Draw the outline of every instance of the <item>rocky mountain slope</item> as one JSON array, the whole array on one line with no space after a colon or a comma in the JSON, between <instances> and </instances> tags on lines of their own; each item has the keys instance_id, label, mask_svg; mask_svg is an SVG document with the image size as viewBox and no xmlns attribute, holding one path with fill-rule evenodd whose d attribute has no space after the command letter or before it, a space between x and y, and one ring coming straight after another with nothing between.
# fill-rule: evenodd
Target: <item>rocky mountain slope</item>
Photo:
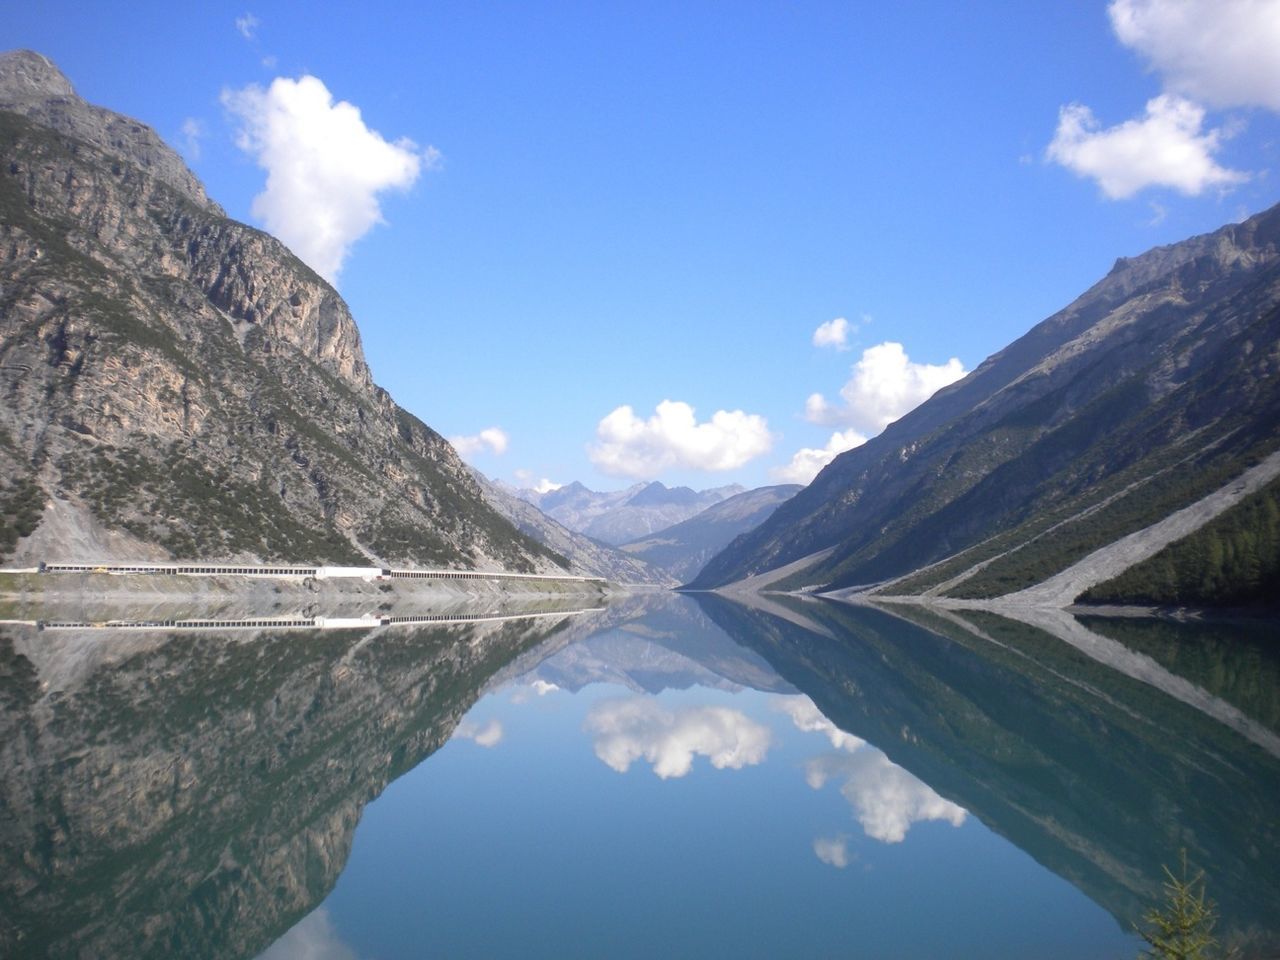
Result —
<instances>
[{"instance_id":1,"label":"rocky mountain slope","mask_svg":"<svg viewBox=\"0 0 1280 960\"><path fill-rule=\"evenodd\" d=\"M680 582L686 582L695 577L709 559L725 547L736 537L758 526L782 504L802 489L801 485L779 485L746 491L715 504L686 520L647 536L622 545L621 550L669 573Z\"/></svg>"},{"instance_id":2,"label":"rocky mountain slope","mask_svg":"<svg viewBox=\"0 0 1280 960\"><path fill-rule=\"evenodd\" d=\"M532 490L519 490L517 494L569 529L616 546L659 531L682 521L723 500L744 492L744 488L737 484L697 492L687 487L669 488L657 481L636 484L621 491L595 492L576 481L543 494Z\"/></svg>"},{"instance_id":3,"label":"rocky mountain slope","mask_svg":"<svg viewBox=\"0 0 1280 960\"><path fill-rule=\"evenodd\" d=\"M494 512L449 444L372 382L355 323L337 292L270 236L224 216L182 162L148 127L82 101L54 65L38 54L22 51L0 55L0 461L0 546L18 560L76 557L254 559L408 563L557 571L566 563Z\"/></svg>"},{"instance_id":4,"label":"rocky mountain slope","mask_svg":"<svg viewBox=\"0 0 1280 960\"><path fill-rule=\"evenodd\" d=\"M803 491L709 562L692 586L711 589L795 562L796 569L773 585L781 589L817 585L838 588L882 583L886 593L985 598L1018 594L1077 564L1076 594L1116 572L1103 563L1090 573L1090 557L1129 536L1134 538L1127 562L1136 564L1169 545L1155 525L1192 506L1203 524L1234 504L1230 491L1247 470L1280 469L1268 456L1280 448L1280 206L1243 222L1126 260L1084 295L863 445L838 457Z\"/></svg>"},{"instance_id":5,"label":"rocky mountain slope","mask_svg":"<svg viewBox=\"0 0 1280 960\"><path fill-rule=\"evenodd\" d=\"M531 503L516 496L502 485L494 482L473 470L474 475L487 502L519 530L568 560L572 569L585 575L598 576L618 584L675 586L678 580L669 573L619 549L571 530L557 522Z\"/></svg>"}]
</instances>

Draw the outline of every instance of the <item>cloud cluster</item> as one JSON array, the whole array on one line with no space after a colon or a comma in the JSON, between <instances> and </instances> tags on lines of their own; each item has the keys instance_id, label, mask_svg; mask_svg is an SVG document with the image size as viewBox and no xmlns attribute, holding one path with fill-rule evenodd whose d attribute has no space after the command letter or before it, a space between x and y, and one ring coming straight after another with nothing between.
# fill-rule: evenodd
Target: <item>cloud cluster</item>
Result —
<instances>
[{"instance_id":1,"label":"cloud cluster","mask_svg":"<svg viewBox=\"0 0 1280 960\"><path fill-rule=\"evenodd\" d=\"M1055 136L1046 151L1046 158L1098 183L1105 196L1119 200L1151 187L1164 187L1192 196L1211 188L1225 189L1249 179L1249 174L1223 166L1214 158L1226 137L1223 129L1206 129L1204 104L1222 108L1251 106L1280 111L1280 35L1280 5L1272 0L1112 0L1107 10L1117 39L1142 55L1161 77L1165 92L1147 103L1144 116L1104 129L1087 106L1075 103L1061 108Z\"/></svg>"},{"instance_id":2,"label":"cloud cluster","mask_svg":"<svg viewBox=\"0 0 1280 960\"><path fill-rule=\"evenodd\" d=\"M806 783L814 790L820 789L831 779L843 780L840 790L867 836L885 843L901 843L912 824L925 821L943 821L957 827L965 821L966 810L942 798L924 783L890 761L879 751L863 749L853 753L832 753L813 758L805 764Z\"/></svg>"},{"instance_id":3,"label":"cloud cluster","mask_svg":"<svg viewBox=\"0 0 1280 960\"><path fill-rule=\"evenodd\" d=\"M497 455L503 454L509 446L509 437L505 431L495 426L481 430L478 434L470 435L462 435L450 437L449 441L462 459L469 459L480 453L488 452Z\"/></svg>"},{"instance_id":4,"label":"cloud cluster","mask_svg":"<svg viewBox=\"0 0 1280 960\"><path fill-rule=\"evenodd\" d=\"M504 729L502 723L495 718L479 725L469 721L465 721L458 726L453 734L454 738L470 740L482 747L489 748L497 746L502 740L504 736Z\"/></svg>"},{"instance_id":5,"label":"cloud cluster","mask_svg":"<svg viewBox=\"0 0 1280 960\"><path fill-rule=\"evenodd\" d=\"M668 469L683 468L707 471L721 471L735 469L769 450L773 440L764 417L740 411L716 411L709 421L698 423L693 406L682 402L665 400L657 405L655 413L646 419L639 418L628 404L618 407L601 420L597 427L597 442L588 447L588 456L593 464L609 475L650 479Z\"/></svg>"},{"instance_id":6,"label":"cloud cluster","mask_svg":"<svg viewBox=\"0 0 1280 960\"><path fill-rule=\"evenodd\" d=\"M802 448L795 453L790 462L783 466L774 468L770 472L772 477L781 482L807 485L832 460L841 453L865 443L868 438L851 427L844 431L838 431L833 433L825 446L821 448Z\"/></svg>"},{"instance_id":7,"label":"cloud cluster","mask_svg":"<svg viewBox=\"0 0 1280 960\"><path fill-rule=\"evenodd\" d=\"M240 121L237 142L267 173L266 188L253 200L252 213L296 254L330 282L334 282L352 245L382 219L378 195L389 189L407 189L416 181L422 168L434 165L440 157L433 147L422 149L406 138L391 143L365 125L359 109L346 101L335 102L323 81L306 74L298 79L276 78L266 90L256 85L222 92L222 104Z\"/></svg>"},{"instance_id":8,"label":"cloud cluster","mask_svg":"<svg viewBox=\"0 0 1280 960\"><path fill-rule=\"evenodd\" d=\"M662 779L683 777L690 772L694 756L705 756L716 769L737 769L762 763L771 744L771 731L739 711L719 706L691 707L668 710L649 698L635 698L601 701L592 707L583 725L594 738L594 752L601 761L619 773L625 773L634 761L642 758L650 763L655 774Z\"/></svg>"},{"instance_id":9,"label":"cloud cluster","mask_svg":"<svg viewBox=\"0 0 1280 960\"><path fill-rule=\"evenodd\" d=\"M1108 9L1113 29L1121 42L1142 54L1161 75L1167 89L1217 107L1258 106L1280 112L1280 5L1271 0L1113 0Z\"/></svg>"},{"instance_id":10,"label":"cloud cluster","mask_svg":"<svg viewBox=\"0 0 1280 960\"><path fill-rule=\"evenodd\" d=\"M810 422L851 427L867 437L877 434L886 426L916 407L939 389L963 377L966 372L959 359L953 358L940 365L916 363L910 360L902 344L890 340L864 350L860 360L852 367L850 380L840 389L842 403L832 404L820 393L813 394L806 400L805 415Z\"/></svg>"},{"instance_id":11,"label":"cloud cluster","mask_svg":"<svg viewBox=\"0 0 1280 960\"><path fill-rule=\"evenodd\" d=\"M1165 94L1148 101L1145 116L1103 129L1089 108L1078 103L1062 107L1056 133L1047 150L1047 158L1084 177L1094 179L1107 197L1120 200L1148 187L1163 186L1194 197L1210 187L1225 187L1244 181L1248 175L1220 166L1214 159L1223 138L1220 130L1202 132L1205 110L1186 98Z\"/></svg>"}]
</instances>

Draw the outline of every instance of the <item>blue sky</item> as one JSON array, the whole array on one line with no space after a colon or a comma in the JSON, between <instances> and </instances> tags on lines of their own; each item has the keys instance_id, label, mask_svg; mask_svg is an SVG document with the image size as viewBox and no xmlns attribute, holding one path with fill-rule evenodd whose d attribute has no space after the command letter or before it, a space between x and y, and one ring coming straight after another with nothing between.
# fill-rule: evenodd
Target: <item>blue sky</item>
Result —
<instances>
[{"instance_id":1,"label":"blue sky","mask_svg":"<svg viewBox=\"0 0 1280 960\"><path fill-rule=\"evenodd\" d=\"M702 487L738 482L751 486L804 476L1067 303L1108 271L1115 259L1217 227L1276 203L1280 134L1280 2L1252 0L993 3L430 3L415 11L389 4L77 4L11 4L0 30L4 48L31 47L53 58L87 99L142 119L175 144L231 216L275 230L336 282L355 314L375 377L404 406L462 445L480 470L512 483L580 480L599 490L650 478ZM338 223L334 241L316 246L318 217Z\"/></svg>"}]
</instances>

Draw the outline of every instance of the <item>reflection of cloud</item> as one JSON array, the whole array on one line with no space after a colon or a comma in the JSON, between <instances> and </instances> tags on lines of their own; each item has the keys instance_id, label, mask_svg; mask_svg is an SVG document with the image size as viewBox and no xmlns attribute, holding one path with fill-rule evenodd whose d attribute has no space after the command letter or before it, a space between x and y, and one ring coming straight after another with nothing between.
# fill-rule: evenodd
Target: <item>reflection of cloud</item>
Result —
<instances>
[{"instance_id":1,"label":"reflection of cloud","mask_svg":"<svg viewBox=\"0 0 1280 960\"><path fill-rule=\"evenodd\" d=\"M789 716L794 726L802 732L817 732L826 736L834 749L852 752L863 746L866 742L839 729L821 713L811 699L803 694L793 696L774 696L770 701L771 709Z\"/></svg>"},{"instance_id":2,"label":"reflection of cloud","mask_svg":"<svg viewBox=\"0 0 1280 960\"><path fill-rule=\"evenodd\" d=\"M860 750L856 753L829 753L812 759L805 764L806 782L814 789L820 789L831 779L843 779L841 791L867 835L886 843L901 842L912 824L923 821L942 820L958 827L965 821L966 813L964 809L936 794L931 788L891 762L880 751Z\"/></svg>"},{"instance_id":3,"label":"reflection of cloud","mask_svg":"<svg viewBox=\"0 0 1280 960\"><path fill-rule=\"evenodd\" d=\"M501 742L505 731L500 721L496 719L491 719L482 725L477 725L468 721L459 725L454 735L458 738L471 740L481 747L490 748Z\"/></svg>"},{"instance_id":4,"label":"reflection of cloud","mask_svg":"<svg viewBox=\"0 0 1280 960\"><path fill-rule=\"evenodd\" d=\"M310 914L292 928L263 953L259 955L258 960L356 960L357 954L347 945L340 940L326 909L321 907Z\"/></svg>"},{"instance_id":5,"label":"reflection of cloud","mask_svg":"<svg viewBox=\"0 0 1280 960\"><path fill-rule=\"evenodd\" d=\"M636 759L643 758L651 763L655 774L664 779L684 776L690 771L694 755L706 756L716 769L739 768L763 762L771 743L771 734L768 728L753 721L740 711L718 706L688 707L669 711L648 698L601 701L592 707L584 723L584 728L595 736L594 749L598 758L617 772L625 772Z\"/></svg>"},{"instance_id":6,"label":"reflection of cloud","mask_svg":"<svg viewBox=\"0 0 1280 960\"><path fill-rule=\"evenodd\" d=\"M848 838L844 833L832 838L815 838L813 842L813 850L819 860L839 869L845 868L855 857L850 855L847 845Z\"/></svg>"},{"instance_id":7,"label":"reflection of cloud","mask_svg":"<svg viewBox=\"0 0 1280 960\"><path fill-rule=\"evenodd\" d=\"M557 684L538 678L528 685L518 687L510 698L511 703L522 704L529 702L533 696L542 697L562 689Z\"/></svg>"}]
</instances>

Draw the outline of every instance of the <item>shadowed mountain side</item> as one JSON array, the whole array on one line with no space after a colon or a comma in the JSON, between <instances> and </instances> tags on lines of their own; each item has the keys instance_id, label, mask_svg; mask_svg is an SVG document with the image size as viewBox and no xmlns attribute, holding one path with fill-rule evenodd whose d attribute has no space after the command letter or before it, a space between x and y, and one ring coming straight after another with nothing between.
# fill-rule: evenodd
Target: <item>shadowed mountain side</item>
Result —
<instances>
[{"instance_id":1,"label":"shadowed mountain side","mask_svg":"<svg viewBox=\"0 0 1280 960\"><path fill-rule=\"evenodd\" d=\"M831 548L831 552L777 586L784 589L817 583L841 587L871 584L917 572L894 590L915 594L944 584L947 596L999 596L1042 581L1105 545L1151 525L1223 487L1280 446L1280 353L1280 206L1248 220L1118 263L1108 276L1068 306L862 445L837 457L800 493L710 561L691 586L702 589L721 586Z\"/></svg>"},{"instance_id":2,"label":"shadowed mountain side","mask_svg":"<svg viewBox=\"0 0 1280 960\"><path fill-rule=\"evenodd\" d=\"M1280 895L1280 762L1257 747L1194 709L1098 663L1043 631L991 614L971 613L966 620L913 608L911 622L878 609L821 601L802 603L804 615L833 633L835 641L713 595L698 595L698 603L739 642L758 651L841 729L868 740L942 796L959 804L1110 911L1126 927L1162 900L1162 865L1174 862L1181 848L1209 873L1225 930L1233 941L1276 946L1280 940L1273 909Z\"/></svg>"},{"instance_id":3,"label":"shadowed mountain side","mask_svg":"<svg viewBox=\"0 0 1280 960\"><path fill-rule=\"evenodd\" d=\"M10 631L0 635L0 953L9 958L255 956L322 901L346 862L362 809L390 783L444 744L489 677L514 656L549 637L563 620L434 628L297 633L94 636L96 668L65 689L47 688L40 671L20 652L30 639ZM102 659L101 646L121 640L121 652ZM75 648L76 636L60 634L56 639Z\"/></svg>"},{"instance_id":4,"label":"shadowed mountain side","mask_svg":"<svg viewBox=\"0 0 1280 960\"><path fill-rule=\"evenodd\" d=\"M803 487L793 484L758 488L738 494L711 506L691 518L621 546L623 551L669 573L683 584L696 576L706 562L738 536L756 527Z\"/></svg>"}]
</instances>

